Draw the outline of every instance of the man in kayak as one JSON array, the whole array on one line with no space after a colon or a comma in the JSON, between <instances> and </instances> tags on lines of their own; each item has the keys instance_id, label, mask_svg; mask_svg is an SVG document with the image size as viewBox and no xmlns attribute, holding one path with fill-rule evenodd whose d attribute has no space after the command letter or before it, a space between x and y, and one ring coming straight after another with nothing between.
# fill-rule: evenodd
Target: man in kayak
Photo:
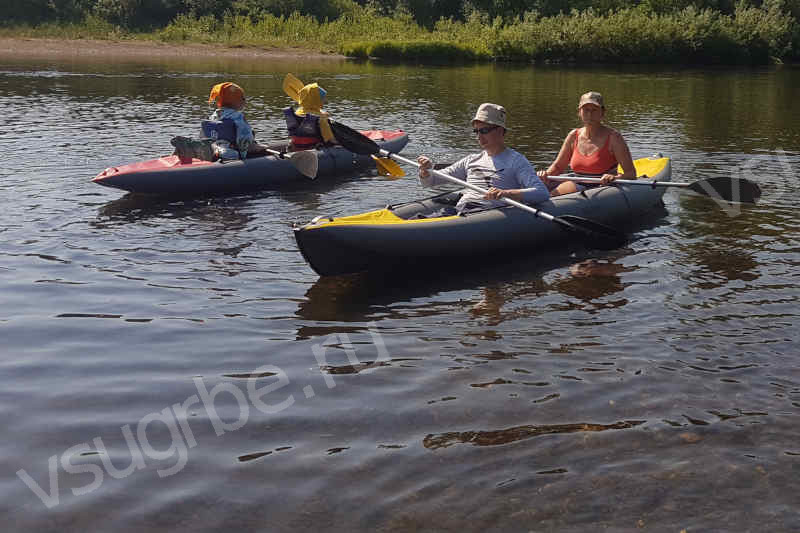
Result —
<instances>
[{"instance_id":1,"label":"man in kayak","mask_svg":"<svg viewBox=\"0 0 800 533\"><path fill-rule=\"evenodd\" d=\"M491 103L485 103L480 105L472 121L472 127L482 151L477 154L472 154L445 168L440 172L489 190L485 195L468 189L464 192L456 205L456 211L460 212L485 209L505 205L499 198L508 198L530 204L536 204L549 199L549 193L546 187L538 177L530 162L521 154L505 145L506 123L506 111L504 107ZM433 164L427 156L418 156L420 183L427 188L447 181L429 172Z\"/></svg>"},{"instance_id":2,"label":"man in kayak","mask_svg":"<svg viewBox=\"0 0 800 533\"><path fill-rule=\"evenodd\" d=\"M590 90L579 98L578 115L585 126L572 130L566 137L555 161L545 170L538 173L539 177L547 184L552 196L567 194L602 185L606 185L617 179L636 179L636 172L630 151L622 135L617 131L601 123L606 114L602 94ZM601 176L602 182L597 185L583 185L570 181L559 182L554 180L548 180L547 176L557 176L569 166L575 173ZM618 165L622 167L622 174L617 171Z\"/></svg>"},{"instance_id":3,"label":"man in kayak","mask_svg":"<svg viewBox=\"0 0 800 533\"><path fill-rule=\"evenodd\" d=\"M326 97L327 92L315 82L304 86L296 94L299 107L295 108L289 106L283 112L291 140L290 149L294 151L312 149L323 143L334 144L336 141L328 121L329 114L322 110Z\"/></svg>"}]
</instances>

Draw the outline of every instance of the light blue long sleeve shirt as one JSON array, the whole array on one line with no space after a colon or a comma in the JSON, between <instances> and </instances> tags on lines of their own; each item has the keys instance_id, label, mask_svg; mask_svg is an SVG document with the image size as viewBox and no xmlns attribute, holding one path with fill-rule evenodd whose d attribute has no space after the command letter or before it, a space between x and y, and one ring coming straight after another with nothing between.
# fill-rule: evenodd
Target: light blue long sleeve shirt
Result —
<instances>
[{"instance_id":1,"label":"light blue long sleeve shirt","mask_svg":"<svg viewBox=\"0 0 800 533\"><path fill-rule=\"evenodd\" d=\"M529 204L536 204L550 199L548 190L538 177L532 165L521 153L507 147L503 152L492 157L485 151L465 157L440 171L441 172L487 190L491 187L502 189L522 189L522 202ZM501 200L487 200L478 192L467 188L455 208L460 208L469 202L478 203L487 207L494 207L506 204ZM420 177L421 186L430 187L451 182L430 173L427 178Z\"/></svg>"}]
</instances>

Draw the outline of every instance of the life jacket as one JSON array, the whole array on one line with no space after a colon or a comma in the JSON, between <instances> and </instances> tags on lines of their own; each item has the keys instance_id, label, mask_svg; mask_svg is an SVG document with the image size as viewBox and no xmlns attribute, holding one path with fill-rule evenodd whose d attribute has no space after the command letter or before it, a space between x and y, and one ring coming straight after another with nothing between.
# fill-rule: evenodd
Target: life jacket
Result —
<instances>
[{"instance_id":1,"label":"life jacket","mask_svg":"<svg viewBox=\"0 0 800 533\"><path fill-rule=\"evenodd\" d=\"M312 148L323 141L319 123L319 117L310 113L303 116L298 116L292 107L288 107L284 110L284 114L289 134L294 147L301 150Z\"/></svg>"},{"instance_id":2,"label":"life jacket","mask_svg":"<svg viewBox=\"0 0 800 533\"><path fill-rule=\"evenodd\" d=\"M201 123L202 137L213 139L214 141L221 140L228 141L232 147L236 147L237 132L235 121L231 119L222 119L221 121L207 120L202 120Z\"/></svg>"}]
</instances>

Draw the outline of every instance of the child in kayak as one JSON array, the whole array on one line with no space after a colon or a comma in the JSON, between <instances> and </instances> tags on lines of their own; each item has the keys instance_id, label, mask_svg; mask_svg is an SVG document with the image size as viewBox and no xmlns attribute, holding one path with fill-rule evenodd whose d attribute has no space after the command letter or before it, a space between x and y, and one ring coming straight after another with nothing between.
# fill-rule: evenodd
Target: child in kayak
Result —
<instances>
[{"instance_id":1,"label":"child in kayak","mask_svg":"<svg viewBox=\"0 0 800 533\"><path fill-rule=\"evenodd\" d=\"M250 154L263 153L264 148L255 141L252 129L245 119L242 110L245 104L244 90L239 86L231 82L223 82L212 87L208 102L216 104L217 108L208 119L201 122L203 140L194 140L184 137L174 137L171 142L176 149L176 154L184 161L193 157L208 161L219 159L244 159Z\"/></svg>"},{"instance_id":2,"label":"child in kayak","mask_svg":"<svg viewBox=\"0 0 800 533\"><path fill-rule=\"evenodd\" d=\"M290 94L300 106L296 108L288 107L283 111L291 141L290 150L295 151L312 149L321 144L335 144L336 142L328 121L329 114L322 110L327 92L316 83L304 85L296 94Z\"/></svg>"}]
</instances>

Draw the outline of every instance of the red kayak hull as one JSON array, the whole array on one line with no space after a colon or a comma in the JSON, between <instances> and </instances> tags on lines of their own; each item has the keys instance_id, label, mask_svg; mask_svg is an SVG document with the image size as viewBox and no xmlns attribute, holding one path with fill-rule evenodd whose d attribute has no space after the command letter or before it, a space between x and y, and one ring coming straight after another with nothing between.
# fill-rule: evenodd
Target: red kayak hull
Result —
<instances>
[{"instance_id":1,"label":"red kayak hull","mask_svg":"<svg viewBox=\"0 0 800 533\"><path fill-rule=\"evenodd\" d=\"M184 196L210 194L232 193L251 190L294 188L310 184L321 179L336 177L376 167L372 157L352 153L339 146L317 149L319 165L317 179L313 181L299 173L289 160L274 156L265 156L225 162L210 162L196 159L183 163L174 155L107 168L92 179L94 183L135 193ZM408 142L408 134L401 130L390 131L370 130L361 132L390 152L399 153ZM286 142L274 146L285 148Z\"/></svg>"}]
</instances>

